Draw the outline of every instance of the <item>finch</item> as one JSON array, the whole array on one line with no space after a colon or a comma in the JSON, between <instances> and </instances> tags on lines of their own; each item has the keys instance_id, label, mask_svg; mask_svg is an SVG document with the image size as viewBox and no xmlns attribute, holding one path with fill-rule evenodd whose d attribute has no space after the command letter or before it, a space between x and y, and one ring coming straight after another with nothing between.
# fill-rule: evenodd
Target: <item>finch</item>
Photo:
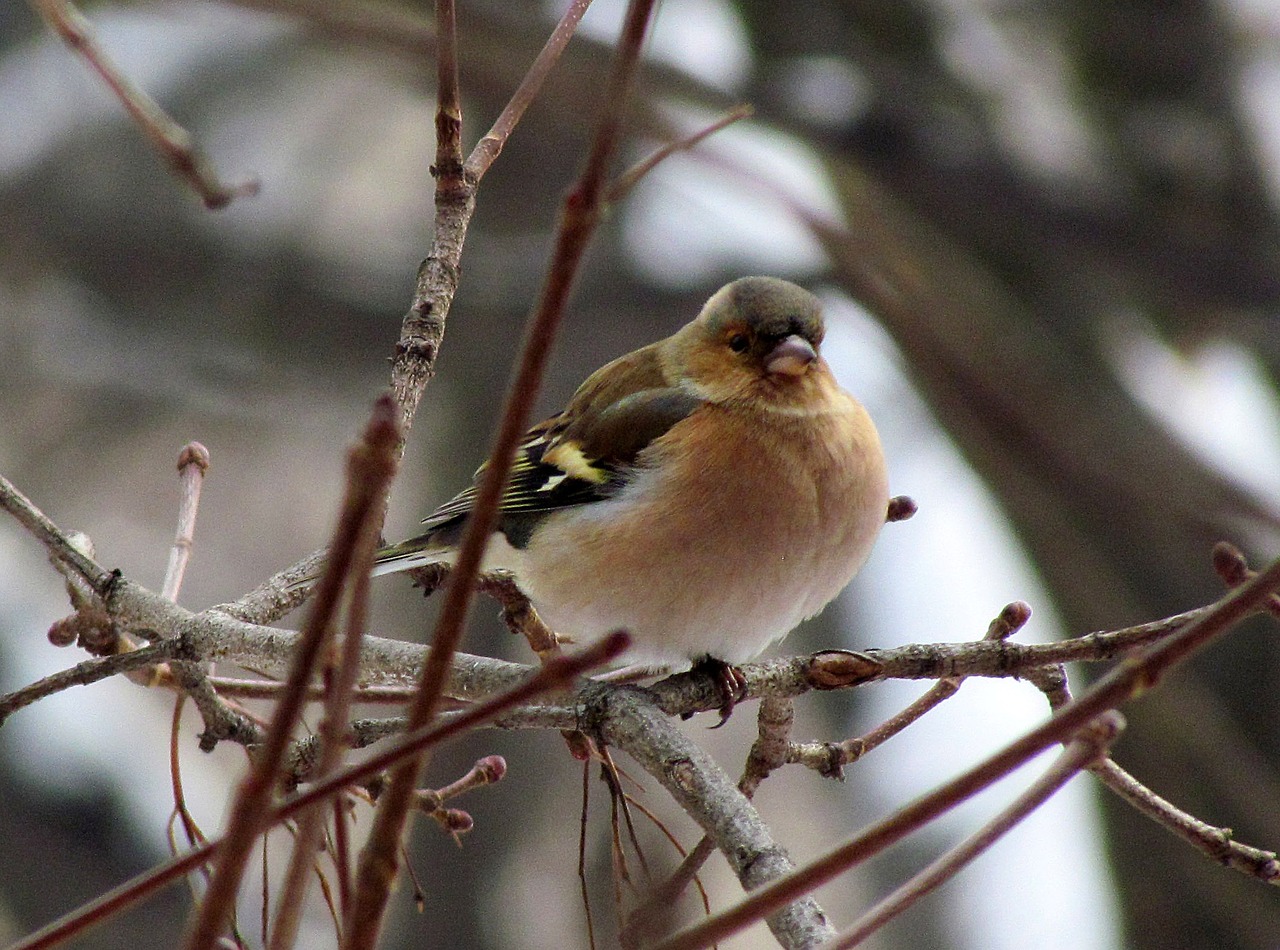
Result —
<instances>
[{"instance_id":1,"label":"finch","mask_svg":"<svg viewBox=\"0 0 1280 950\"><path fill-rule=\"evenodd\" d=\"M715 292L694 320L672 335L621 357L592 373L561 412L530 429L518 451L483 568L509 570L548 626L579 645L621 628L631 634L630 661L667 664L708 660L733 665L752 659L832 600L863 565L885 520L889 500L885 462L877 430L864 408L837 384L820 351L825 329L818 298L792 283L769 277L744 277ZM423 534L377 552L375 576L452 560L477 493L476 481L425 519Z\"/></svg>"}]
</instances>

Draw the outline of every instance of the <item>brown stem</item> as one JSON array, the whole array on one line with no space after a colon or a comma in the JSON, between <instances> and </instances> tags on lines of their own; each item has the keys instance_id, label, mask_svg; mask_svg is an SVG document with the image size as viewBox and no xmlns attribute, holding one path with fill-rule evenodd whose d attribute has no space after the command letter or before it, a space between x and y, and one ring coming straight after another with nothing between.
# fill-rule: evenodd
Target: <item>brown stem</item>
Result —
<instances>
[{"instance_id":1,"label":"brown stem","mask_svg":"<svg viewBox=\"0 0 1280 950\"><path fill-rule=\"evenodd\" d=\"M499 155L518 122L541 89L590 4L592 0L572 0L565 12L518 87L489 131L479 140L466 161L465 170L472 180L479 181Z\"/></svg>"},{"instance_id":2,"label":"brown stem","mask_svg":"<svg viewBox=\"0 0 1280 950\"><path fill-rule=\"evenodd\" d=\"M677 152L690 150L710 136L735 123L750 117L755 113L753 107L747 103L736 107L714 122L693 134L663 146L625 172L609 187L606 200L610 204L616 203L624 198L644 176L648 174L659 164Z\"/></svg>"},{"instance_id":3,"label":"brown stem","mask_svg":"<svg viewBox=\"0 0 1280 950\"><path fill-rule=\"evenodd\" d=\"M185 945L188 950L211 950L227 926L250 851L259 834L267 828L270 800L278 781L281 765L295 724L305 703L306 688L316 663L330 637L340 595L348 577L354 572L368 573L373 545L361 541L376 533L386 492L395 468L394 450L399 437L393 405L387 396L378 399L361 443L350 452L346 497L313 608L296 647L284 693L280 697L266 735L250 769L238 789L229 814L227 839L215 864L206 896L195 914ZM364 561L355 560L362 553Z\"/></svg>"},{"instance_id":4,"label":"brown stem","mask_svg":"<svg viewBox=\"0 0 1280 950\"><path fill-rule=\"evenodd\" d=\"M88 20L67 0L32 0L37 11L56 34L88 63L118 99L171 170L198 194L207 208L214 210L224 207L236 198L254 195L258 190L258 182L253 179L230 185L220 182L203 154L195 148L190 134L176 122L145 92L120 71L97 44Z\"/></svg>"},{"instance_id":5,"label":"brown stem","mask_svg":"<svg viewBox=\"0 0 1280 950\"><path fill-rule=\"evenodd\" d=\"M630 645L628 635L618 632L579 652L554 659L531 674L527 680L447 721L392 740L366 760L347 767L271 808L266 817L266 826L274 826L316 803L330 799L347 787L364 782L401 759L421 752L494 719L511 709L562 688L589 671L612 661ZM225 839L214 839L116 888L10 946L5 950L48 950L127 909L216 857L224 846Z\"/></svg>"},{"instance_id":6,"label":"brown stem","mask_svg":"<svg viewBox=\"0 0 1280 950\"><path fill-rule=\"evenodd\" d=\"M1072 778L1106 753L1123 728L1123 718L1112 710L1101 715L1067 744L1066 748L1045 773L986 825L925 868L871 908L833 941L822 950L845 950L856 945L952 878L1065 785Z\"/></svg>"},{"instance_id":7,"label":"brown stem","mask_svg":"<svg viewBox=\"0 0 1280 950\"><path fill-rule=\"evenodd\" d=\"M316 779L322 779L339 767L346 744L344 740L354 691L360 672L360 652L368 621L370 576L361 566L372 563L379 540L377 525L381 518L366 518L352 558L355 565L340 658L336 670L325 677L329 687L325 698L323 718L318 731L320 755L311 772ZM328 809L318 806L304 812L298 820L290 861L277 903L278 908L269 946L273 950L288 950L294 944L317 850L323 836ZM386 466L388 481L394 470L392 446L387 444L386 457L377 461Z\"/></svg>"},{"instance_id":8,"label":"brown stem","mask_svg":"<svg viewBox=\"0 0 1280 950\"><path fill-rule=\"evenodd\" d=\"M1084 727L1092 718L1155 685L1170 668L1263 605L1280 582L1280 559L1265 571L1238 588L1177 635L1114 668L1078 698L1059 710L1046 722L962 774L864 830L861 834L805 867L753 893L749 899L657 945L660 950L694 950L720 940L780 908L897 841L974 794L981 791L1044 750Z\"/></svg>"},{"instance_id":9,"label":"brown stem","mask_svg":"<svg viewBox=\"0 0 1280 950\"><path fill-rule=\"evenodd\" d=\"M519 368L508 395L498 433L464 534L414 702L406 713L411 729L428 724L435 714L464 625L487 540L496 523L499 503L519 442L527 428L550 350L583 254L598 220L605 177L620 137L622 107L639 59L653 0L631 0L604 109L582 175L566 200L543 295L527 327ZM387 897L398 866L399 843L407 819L421 760L412 758L394 769L374 818L369 841L362 852L353 907L344 924L344 950L370 950L376 940Z\"/></svg>"}]
</instances>

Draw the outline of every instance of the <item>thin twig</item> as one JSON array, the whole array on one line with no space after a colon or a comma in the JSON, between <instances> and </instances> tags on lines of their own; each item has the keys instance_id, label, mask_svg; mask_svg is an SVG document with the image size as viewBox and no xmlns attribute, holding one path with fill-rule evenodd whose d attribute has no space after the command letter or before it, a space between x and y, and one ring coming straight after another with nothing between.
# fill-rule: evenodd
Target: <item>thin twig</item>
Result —
<instances>
[{"instance_id":1,"label":"thin twig","mask_svg":"<svg viewBox=\"0 0 1280 950\"><path fill-rule=\"evenodd\" d=\"M491 128L475 145L465 164L466 173L478 183L501 152L512 132L528 107L537 96L590 4L592 0L572 0L528 71Z\"/></svg>"},{"instance_id":2,"label":"thin twig","mask_svg":"<svg viewBox=\"0 0 1280 950\"><path fill-rule=\"evenodd\" d=\"M841 777L845 767L898 734L943 702L956 694L966 677L959 675L942 678L924 694L905 708L866 734L837 743L810 743L794 745L788 752L787 761L806 765L829 777ZM999 615L991 621L982 642L1004 642L1024 626L1031 616L1031 607L1022 601L1014 601L1004 607Z\"/></svg>"},{"instance_id":3,"label":"thin twig","mask_svg":"<svg viewBox=\"0 0 1280 950\"><path fill-rule=\"evenodd\" d=\"M1124 722L1119 713L1111 711L1102 714L1072 739L1052 765L1011 804L975 833L940 857L877 903L834 940L824 946L823 950L843 950L855 946L954 876L1058 791L1072 778L1106 753L1123 728Z\"/></svg>"},{"instance_id":4,"label":"thin twig","mask_svg":"<svg viewBox=\"0 0 1280 950\"><path fill-rule=\"evenodd\" d=\"M1147 787L1108 757L1091 766L1090 770L1103 784L1143 814L1192 845L1216 862L1271 884L1280 884L1280 863L1275 852L1263 850L1234 841L1230 829L1215 827L1182 810ZM1071 695L1065 672L1060 666L1034 679L1034 683L1046 696L1052 709L1056 709L1070 702ZM1244 581L1237 580L1235 586Z\"/></svg>"},{"instance_id":5,"label":"thin twig","mask_svg":"<svg viewBox=\"0 0 1280 950\"><path fill-rule=\"evenodd\" d=\"M192 699L203 720L204 728L199 738L199 748L205 752L210 752L222 741L231 741L244 746L256 746L262 741L263 733L258 724L217 695L201 663L175 660L170 666L174 684Z\"/></svg>"},{"instance_id":6,"label":"thin twig","mask_svg":"<svg viewBox=\"0 0 1280 950\"><path fill-rule=\"evenodd\" d=\"M577 876L579 884L580 898L584 913L590 950L595 950L596 946L594 920L590 899L587 872L587 840L590 794L590 778L592 763L590 758L584 757L582 761L582 772L577 859Z\"/></svg>"},{"instance_id":7,"label":"thin twig","mask_svg":"<svg viewBox=\"0 0 1280 950\"><path fill-rule=\"evenodd\" d=\"M120 71L95 41L89 21L67 0L32 0L37 11L56 34L75 52L81 56L108 86L171 170L197 193L207 209L215 210L224 207L237 198L256 194L260 185L255 178L229 185L220 182L207 159L194 145L191 135L175 121L145 92Z\"/></svg>"},{"instance_id":8,"label":"thin twig","mask_svg":"<svg viewBox=\"0 0 1280 950\"><path fill-rule=\"evenodd\" d=\"M630 644L628 635L616 632L580 652L560 657L533 671L525 681L504 692L474 706L458 716L391 741L367 759L347 767L270 808L264 823L270 827L317 803L331 798L346 788L368 780L401 759L437 745L499 717L511 709L565 687L580 676L617 658ZM48 950L140 902L218 855L226 839L214 839L185 854L138 876L13 944L5 950Z\"/></svg>"},{"instance_id":9,"label":"thin twig","mask_svg":"<svg viewBox=\"0 0 1280 950\"><path fill-rule=\"evenodd\" d=\"M1047 748L1071 735L1100 713L1114 708L1141 691L1152 688L1169 669L1265 604L1280 582L1280 559L1265 571L1239 587L1176 636L1115 667L1078 698L1059 710L1048 720L952 780L864 830L861 834L796 872L754 892L749 899L657 945L662 950L694 950L719 940L766 916L897 841L969 797L981 791Z\"/></svg>"},{"instance_id":10,"label":"thin twig","mask_svg":"<svg viewBox=\"0 0 1280 950\"><path fill-rule=\"evenodd\" d=\"M616 179L607 191L606 203L615 204L621 200L648 174L660 163L676 153L690 150L712 135L735 123L751 117L754 113L753 106L742 103L708 126L690 135L662 146Z\"/></svg>"},{"instance_id":11,"label":"thin twig","mask_svg":"<svg viewBox=\"0 0 1280 950\"><path fill-rule=\"evenodd\" d=\"M176 601L193 548L195 524L204 476L207 472L210 464L209 451L200 442L191 442L182 449L177 465L181 483L181 495L177 528L161 593L167 600Z\"/></svg>"},{"instance_id":12,"label":"thin twig","mask_svg":"<svg viewBox=\"0 0 1280 950\"><path fill-rule=\"evenodd\" d=\"M35 702L75 686L88 685L119 674L141 669L172 658L177 644L170 642L161 642L123 653L87 660L67 669L56 672L0 698L0 726L14 712Z\"/></svg>"},{"instance_id":13,"label":"thin twig","mask_svg":"<svg viewBox=\"0 0 1280 950\"><path fill-rule=\"evenodd\" d=\"M195 915L185 945L188 950L210 950L225 930L253 842L267 827L268 808L292 731L305 703L305 689L316 663L332 632L332 620L347 578L354 572L367 573L371 563L373 544L365 540L377 533L382 508L395 466L394 450L398 440L394 407L386 395L377 401L361 442L350 451L346 496L314 603L293 658L285 693L280 697L266 735L250 769L238 789L229 813L227 839L214 868L206 896Z\"/></svg>"},{"instance_id":14,"label":"thin twig","mask_svg":"<svg viewBox=\"0 0 1280 950\"><path fill-rule=\"evenodd\" d=\"M1252 847L1233 840L1230 829L1213 826L1184 811L1145 786L1109 758L1090 769L1100 781L1132 806L1202 852L1213 861L1273 885L1280 884L1280 863L1275 852Z\"/></svg>"},{"instance_id":15,"label":"thin twig","mask_svg":"<svg viewBox=\"0 0 1280 950\"><path fill-rule=\"evenodd\" d=\"M71 567L93 590L100 597L105 597L119 576L117 572L108 571L99 565L76 544L74 539L60 529L23 494L4 477L0 475L0 507L7 511L37 539L43 544L50 556Z\"/></svg>"},{"instance_id":16,"label":"thin twig","mask_svg":"<svg viewBox=\"0 0 1280 950\"><path fill-rule=\"evenodd\" d=\"M543 661L562 652L560 643L555 633L543 622L527 596L520 590L513 577L505 572L495 572L482 575L476 584L477 592L485 594L496 600L502 608L501 619L508 629L524 638L536 655Z\"/></svg>"},{"instance_id":17,"label":"thin twig","mask_svg":"<svg viewBox=\"0 0 1280 950\"><path fill-rule=\"evenodd\" d=\"M527 428L551 348L583 253L598 221L605 178L620 138L621 113L637 64L654 0L631 0L604 109L580 180L566 200L548 276L539 304L528 324L518 371L509 391L498 433L466 527L420 682L420 689L406 714L412 729L427 724L435 714L472 600L473 588L487 541L497 521L499 503L520 439ZM369 950L379 931L390 883L395 877L398 849L421 761L413 759L395 768L374 818L369 840L362 852L352 910L344 924L344 950ZM442 48L448 23L438 22Z\"/></svg>"},{"instance_id":18,"label":"thin twig","mask_svg":"<svg viewBox=\"0 0 1280 950\"><path fill-rule=\"evenodd\" d=\"M210 752L220 740L230 739L244 745L255 745L261 738L261 731L255 723L225 702L208 681L209 673L207 666L198 662L175 659L168 670L156 670L155 681L172 685L190 695L202 717L205 727L200 738L200 749ZM211 462L208 451L200 442L191 442L181 450L177 465L181 486L181 494L176 531L160 596L169 601L176 602L193 548L195 524L203 481Z\"/></svg>"},{"instance_id":19,"label":"thin twig","mask_svg":"<svg viewBox=\"0 0 1280 950\"><path fill-rule=\"evenodd\" d=\"M360 674L359 664L362 641L367 629L371 575L362 566L372 563L379 540L378 524L381 518L366 518L352 555L354 566L341 653L336 670L329 669L325 678L328 688L319 733L320 755L312 770L315 779L321 779L337 769L341 762L353 693ZM295 942L308 887L315 861L314 857L323 835L328 810L319 806L306 811L299 817L290 860L277 903L278 908L269 946L273 950L289 950ZM384 447L385 456L372 459L373 465L384 467L388 485L394 470L393 441Z\"/></svg>"},{"instance_id":20,"label":"thin twig","mask_svg":"<svg viewBox=\"0 0 1280 950\"><path fill-rule=\"evenodd\" d=\"M243 699L277 699L283 690L283 684L274 680L248 679L218 676L212 676L209 683L223 696L233 696ZM399 705L408 702L412 697L413 690L408 687L363 686L357 689L353 696L353 704L378 704ZM307 688L306 699L310 702L322 702L329 692L323 685L313 684Z\"/></svg>"},{"instance_id":21,"label":"thin twig","mask_svg":"<svg viewBox=\"0 0 1280 950\"><path fill-rule=\"evenodd\" d=\"M441 186L452 189L459 186L462 175L462 117L459 78L456 14L453 0L436 0L436 16L437 38L436 61L437 68L436 161L433 173Z\"/></svg>"}]
</instances>

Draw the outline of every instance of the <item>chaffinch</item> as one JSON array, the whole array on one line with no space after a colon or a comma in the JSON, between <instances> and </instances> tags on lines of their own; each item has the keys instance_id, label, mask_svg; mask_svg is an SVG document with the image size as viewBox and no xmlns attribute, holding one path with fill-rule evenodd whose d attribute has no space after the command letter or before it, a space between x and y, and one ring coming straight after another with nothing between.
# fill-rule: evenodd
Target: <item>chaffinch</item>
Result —
<instances>
[{"instance_id":1,"label":"chaffinch","mask_svg":"<svg viewBox=\"0 0 1280 950\"><path fill-rule=\"evenodd\" d=\"M833 600L863 564L887 515L888 493L885 465L877 431L862 405L839 387L818 351L825 331L818 299L796 285L770 277L745 277L713 294L696 319L671 336L608 363L585 380L563 411L530 429L520 446L483 567L509 570L549 627L579 644L623 628L634 638L628 659L646 662L717 660L721 666L748 661ZM478 491L474 483L425 519L425 532L377 553L375 575L450 561Z\"/></svg>"}]
</instances>

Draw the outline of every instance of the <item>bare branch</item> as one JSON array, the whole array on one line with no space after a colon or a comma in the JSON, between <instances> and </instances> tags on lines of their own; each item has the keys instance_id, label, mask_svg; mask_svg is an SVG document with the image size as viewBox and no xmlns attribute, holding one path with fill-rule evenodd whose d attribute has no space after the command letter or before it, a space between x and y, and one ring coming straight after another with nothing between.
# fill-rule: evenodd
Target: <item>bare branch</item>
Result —
<instances>
[{"instance_id":1,"label":"bare branch","mask_svg":"<svg viewBox=\"0 0 1280 950\"><path fill-rule=\"evenodd\" d=\"M227 840L215 864L205 898L194 917L185 945L188 950L211 950L226 927L253 842L267 828L268 806L277 783L290 735L305 702L305 689L319 656L330 638L333 618L344 584L353 573L368 574L386 493L396 466L394 452L399 436L390 399L384 396L377 402L361 443L350 451L346 496L313 607L294 654L285 693L280 697L266 735L250 769L240 785L229 813Z\"/></svg>"},{"instance_id":2,"label":"bare branch","mask_svg":"<svg viewBox=\"0 0 1280 950\"><path fill-rule=\"evenodd\" d=\"M77 685L88 685L121 673L142 669L173 657L177 641L149 645L132 651L84 661L71 668L59 671L0 698L0 726L14 712L42 699Z\"/></svg>"},{"instance_id":3,"label":"bare branch","mask_svg":"<svg viewBox=\"0 0 1280 950\"><path fill-rule=\"evenodd\" d=\"M399 760L436 745L501 716L506 711L564 687L582 675L613 660L629 646L629 637L617 632L578 653L552 659L514 687L446 721L396 739L364 761L350 766L269 809L264 827L275 825L316 803L329 799L349 786L363 782ZM118 887L13 944L8 950L47 950L134 905L216 857L225 839L214 839Z\"/></svg>"},{"instance_id":4,"label":"bare branch","mask_svg":"<svg viewBox=\"0 0 1280 950\"><path fill-rule=\"evenodd\" d=\"M514 129L528 107L536 97L576 29L578 23L590 5L591 0L572 0L565 12L513 95L489 131L479 140L466 161L465 169L468 176L478 183L501 152Z\"/></svg>"},{"instance_id":5,"label":"bare branch","mask_svg":"<svg viewBox=\"0 0 1280 950\"><path fill-rule=\"evenodd\" d=\"M1233 545L1225 541L1215 544L1212 553L1212 561L1215 571L1228 587L1236 587L1256 576L1256 572L1251 569L1243 552ZM1266 608L1272 615L1280 618L1280 595L1273 595L1268 602Z\"/></svg>"},{"instance_id":6,"label":"bare branch","mask_svg":"<svg viewBox=\"0 0 1280 950\"><path fill-rule=\"evenodd\" d=\"M1216 862L1271 884L1280 883L1280 863L1275 852L1266 851L1234 841L1230 829L1215 827L1196 818L1155 793L1108 757L1090 767L1090 771L1106 786L1139 811L1186 841ZM1052 708L1058 708L1071 701L1071 696L1065 673L1060 666L1047 671L1035 683L1044 692ZM1220 555L1215 547L1215 562Z\"/></svg>"},{"instance_id":7,"label":"bare branch","mask_svg":"<svg viewBox=\"0 0 1280 950\"><path fill-rule=\"evenodd\" d=\"M67 533L63 532L6 479L0 475L0 507L7 511L37 539L44 545L51 557L69 566L86 581L98 596L105 598L118 578L118 573L105 570L83 551Z\"/></svg>"},{"instance_id":8,"label":"bare branch","mask_svg":"<svg viewBox=\"0 0 1280 950\"><path fill-rule=\"evenodd\" d=\"M276 700L283 690L283 684L275 680L253 679L213 676L209 682L221 695L237 697L243 699L261 699ZM368 686L358 688L353 695L353 702L359 704L404 704L412 698L412 690L406 687L384 687ZM309 702L323 702L329 690L321 684L314 684L308 688L306 697Z\"/></svg>"},{"instance_id":9,"label":"bare branch","mask_svg":"<svg viewBox=\"0 0 1280 950\"><path fill-rule=\"evenodd\" d=\"M738 787L747 800L751 800L760 784L774 770L786 763L794 717L794 703L790 698L764 697L758 713L758 735L749 753ZM630 914L620 941L625 948L637 947L658 934L657 927L664 922L660 909L674 903L689 885L715 849L715 842L710 835L704 835L667 880L654 887L643 903Z\"/></svg>"},{"instance_id":10,"label":"bare branch","mask_svg":"<svg viewBox=\"0 0 1280 950\"><path fill-rule=\"evenodd\" d=\"M954 876L1058 791L1072 778L1100 757L1104 757L1124 726L1123 716L1113 711L1102 714L1068 743L1066 748L1048 770L992 820L964 841L940 857L869 910L830 944L825 945L824 950L843 950L856 945Z\"/></svg>"},{"instance_id":11,"label":"bare branch","mask_svg":"<svg viewBox=\"0 0 1280 950\"><path fill-rule=\"evenodd\" d=\"M116 68L94 39L89 21L67 0L30 0L50 27L70 48L81 56L109 87L172 171L198 194L207 209L214 210L224 207L236 198L256 195L259 185L256 178L230 185L220 182L203 154L196 149L189 133L171 118L154 100Z\"/></svg>"},{"instance_id":12,"label":"bare branch","mask_svg":"<svg viewBox=\"0 0 1280 950\"><path fill-rule=\"evenodd\" d=\"M323 716L318 733L321 751L312 771L319 780L340 767L352 699L360 671L359 662L362 642L367 628L371 577L365 566L372 563L379 539L377 527L380 516L369 516L362 526L352 558L353 566L350 595L340 657L335 671L332 667L332 657L326 658L325 681L327 686ZM277 903L277 914L270 937L270 950L289 950L295 941L316 851L323 836L327 810L319 805L304 812L298 819L290 861ZM374 508L381 505L395 469L394 455L395 429L388 425L381 456L376 448L365 461L374 470L367 475L386 478L381 490L370 499ZM388 422L391 408L387 405Z\"/></svg>"},{"instance_id":13,"label":"bare branch","mask_svg":"<svg viewBox=\"0 0 1280 950\"><path fill-rule=\"evenodd\" d=\"M436 711L472 600L473 582L478 573L487 540L496 523L499 500L513 462L515 450L528 424L550 351L578 265L598 220L604 180L620 137L621 111L634 74L654 0L631 0L604 111L578 185L567 198L542 298L528 325L518 371L509 392L495 444L466 527L440 617L422 673L420 689L406 714L412 729L429 723ZM379 804L369 839L362 853L352 911L344 923L345 950L368 950L379 931L390 880L394 879L400 841L420 763L416 758L397 767Z\"/></svg>"},{"instance_id":14,"label":"bare branch","mask_svg":"<svg viewBox=\"0 0 1280 950\"><path fill-rule=\"evenodd\" d=\"M725 857L745 890L752 891L795 870L785 849L778 844L752 804L708 754L682 733L654 703L652 692L631 687L600 687L583 695L586 706L581 715L581 728L609 745L624 750L662 784L684 810L701 826ZM775 937L786 947L812 946L835 935L820 907L811 898L796 894L794 899L774 909L767 921Z\"/></svg>"},{"instance_id":15,"label":"bare branch","mask_svg":"<svg viewBox=\"0 0 1280 950\"><path fill-rule=\"evenodd\" d=\"M1230 829L1215 827L1196 818L1150 790L1112 760L1105 759L1090 770L1109 788L1139 811L1192 845L1214 861L1270 884L1280 884L1280 863L1275 852L1254 848L1233 840Z\"/></svg>"},{"instance_id":16,"label":"bare branch","mask_svg":"<svg viewBox=\"0 0 1280 950\"><path fill-rule=\"evenodd\" d=\"M755 113L753 107L747 103L736 107L711 124L689 136L672 142L660 148L623 174L609 187L606 199L607 204L613 204L623 199L643 177L650 173L658 164L680 151L687 151L695 147L710 136L737 122L750 117Z\"/></svg>"},{"instance_id":17,"label":"bare branch","mask_svg":"<svg viewBox=\"0 0 1280 950\"><path fill-rule=\"evenodd\" d=\"M762 918L897 841L960 802L981 791L1047 748L1071 735L1100 713L1114 708L1137 693L1152 687L1171 667L1264 605L1280 582L1280 559L1265 571L1238 588L1179 633L1103 676L1085 693L1057 711L1052 718L952 780L864 830L860 835L798 871L754 892L749 899L657 945L663 950L693 950L725 937Z\"/></svg>"}]
</instances>

